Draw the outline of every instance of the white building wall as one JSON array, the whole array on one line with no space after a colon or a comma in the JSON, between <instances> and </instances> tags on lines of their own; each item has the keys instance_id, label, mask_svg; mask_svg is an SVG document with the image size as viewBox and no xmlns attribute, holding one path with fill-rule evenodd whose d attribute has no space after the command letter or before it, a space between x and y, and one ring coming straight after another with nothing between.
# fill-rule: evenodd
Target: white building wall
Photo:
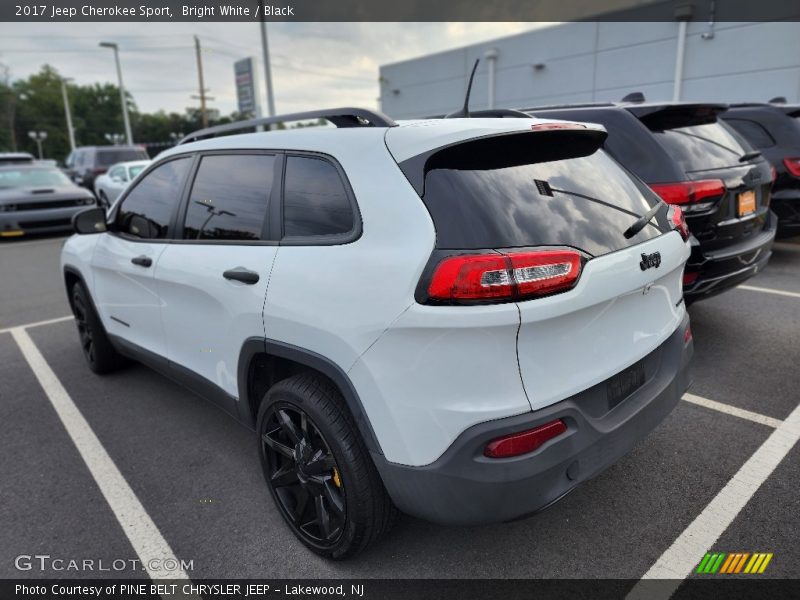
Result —
<instances>
[{"instance_id":1,"label":"white building wall","mask_svg":"<svg viewBox=\"0 0 800 600\"><path fill-rule=\"evenodd\" d=\"M396 119L452 112L462 104L469 72L475 59L481 58L472 93L471 108L488 108L488 62L484 57L487 50L496 49L495 107L520 107L546 104L618 100L631 91L642 91L649 100L672 100L679 24L675 22L641 23L578 22L562 24L380 67L382 110ZM775 96L786 96L790 102L800 102L800 22L716 23L712 31L707 23L688 23L681 100L730 101L765 101Z\"/></svg>"}]
</instances>

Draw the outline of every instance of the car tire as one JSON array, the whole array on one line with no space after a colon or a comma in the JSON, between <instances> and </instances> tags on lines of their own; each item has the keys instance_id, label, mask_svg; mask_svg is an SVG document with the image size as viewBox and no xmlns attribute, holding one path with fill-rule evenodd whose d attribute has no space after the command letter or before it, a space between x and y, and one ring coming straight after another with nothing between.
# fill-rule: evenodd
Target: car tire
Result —
<instances>
[{"instance_id":1,"label":"car tire","mask_svg":"<svg viewBox=\"0 0 800 600\"><path fill-rule=\"evenodd\" d=\"M399 514L385 489L375 466L338 389L328 378L315 373L302 373L278 382L266 394L259 408L257 423L260 457L267 486L283 518L300 541L317 554L330 559L345 559L360 553L384 535L393 525Z\"/></svg>"},{"instance_id":2,"label":"car tire","mask_svg":"<svg viewBox=\"0 0 800 600\"><path fill-rule=\"evenodd\" d=\"M104 374L109 373L123 366L126 362L123 356L118 353L111 343L88 293L82 283L78 282L73 285L71 299L72 308L78 330L82 351L90 369L97 374Z\"/></svg>"}]
</instances>

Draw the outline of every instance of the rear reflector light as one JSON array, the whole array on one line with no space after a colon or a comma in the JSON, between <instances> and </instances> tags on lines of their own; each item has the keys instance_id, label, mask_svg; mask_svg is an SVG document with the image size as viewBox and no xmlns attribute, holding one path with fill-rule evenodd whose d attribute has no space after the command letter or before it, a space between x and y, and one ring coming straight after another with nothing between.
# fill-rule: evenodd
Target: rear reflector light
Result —
<instances>
[{"instance_id":1,"label":"rear reflector light","mask_svg":"<svg viewBox=\"0 0 800 600\"><path fill-rule=\"evenodd\" d=\"M491 458L508 458L525 454L532 452L548 441L564 433L567 429L566 424L561 420L556 420L530 430L504 436L491 441L484 449L484 456Z\"/></svg>"},{"instance_id":2,"label":"rear reflector light","mask_svg":"<svg viewBox=\"0 0 800 600\"><path fill-rule=\"evenodd\" d=\"M774 183L777 177L777 171L775 167L773 166L770 167L771 173L771 181Z\"/></svg>"},{"instance_id":3,"label":"rear reflector light","mask_svg":"<svg viewBox=\"0 0 800 600\"><path fill-rule=\"evenodd\" d=\"M705 199L721 197L725 192L725 184L720 180L701 180L699 181L692 181L662 184L650 184L650 186L667 204L690 204L699 202Z\"/></svg>"},{"instance_id":4,"label":"rear reflector light","mask_svg":"<svg viewBox=\"0 0 800 600\"><path fill-rule=\"evenodd\" d=\"M685 271L683 275L683 285L686 286L692 285L699 277L699 272L695 272Z\"/></svg>"},{"instance_id":5,"label":"rear reflector light","mask_svg":"<svg viewBox=\"0 0 800 600\"><path fill-rule=\"evenodd\" d=\"M578 252L565 250L547 251L452 256L443 259L436 268L428 288L429 299L441 301L473 301L516 300L547 295L565 291L573 287L579 278L581 269L581 256Z\"/></svg>"},{"instance_id":6,"label":"rear reflector light","mask_svg":"<svg viewBox=\"0 0 800 600\"><path fill-rule=\"evenodd\" d=\"M669 218L674 227L680 234L684 241L689 240L690 232L682 210L679 206L672 206L670 209Z\"/></svg>"},{"instance_id":7,"label":"rear reflector light","mask_svg":"<svg viewBox=\"0 0 800 600\"><path fill-rule=\"evenodd\" d=\"M687 344L691 339L692 341L692 334L691 327L687 325L684 335L684 343Z\"/></svg>"},{"instance_id":8,"label":"rear reflector light","mask_svg":"<svg viewBox=\"0 0 800 600\"><path fill-rule=\"evenodd\" d=\"M792 176L796 177L800 177L800 157L794 157L790 158L784 158L783 162L787 170Z\"/></svg>"}]
</instances>

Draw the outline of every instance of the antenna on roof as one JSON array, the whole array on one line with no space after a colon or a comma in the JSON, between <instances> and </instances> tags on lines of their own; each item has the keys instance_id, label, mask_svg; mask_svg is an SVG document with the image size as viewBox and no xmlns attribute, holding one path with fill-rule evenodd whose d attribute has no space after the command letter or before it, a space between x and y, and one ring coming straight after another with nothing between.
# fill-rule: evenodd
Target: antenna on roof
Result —
<instances>
[{"instance_id":1,"label":"antenna on roof","mask_svg":"<svg viewBox=\"0 0 800 600\"><path fill-rule=\"evenodd\" d=\"M481 59L476 59L470 76L463 107L458 111L445 115L445 118L469 118L470 115L469 110L469 102L474 76L478 65Z\"/></svg>"},{"instance_id":2,"label":"antenna on roof","mask_svg":"<svg viewBox=\"0 0 800 600\"><path fill-rule=\"evenodd\" d=\"M640 103L645 102L645 95L641 92L632 92L623 97L621 101L624 102L636 103Z\"/></svg>"},{"instance_id":3,"label":"antenna on roof","mask_svg":"<svg viewBox=\"0 0 800 600\"><path fill-rule=\"evenodd\" d=\"M769 100L769 103L776 103L783 104L787 103L787 101L786 97L780 96L773 98Z\"/></svg>"}]
</instances>

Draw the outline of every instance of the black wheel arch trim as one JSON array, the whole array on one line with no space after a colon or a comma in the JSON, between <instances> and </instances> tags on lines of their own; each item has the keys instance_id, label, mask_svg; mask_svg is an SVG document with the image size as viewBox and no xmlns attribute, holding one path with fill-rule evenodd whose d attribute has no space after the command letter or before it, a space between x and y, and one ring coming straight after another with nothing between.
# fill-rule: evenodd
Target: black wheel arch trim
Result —
<instances>
[{"instance_id":1,"label":"black wheel arch trim","mask_svg":"<svg viewBox=\"0 0 800 600\"><path fill-rule=\"evenodd\" d=\"M238 386L240 391L238 407L240 420L255 429L254 408L261 399L253 397L249 379L251 361L258 354L265 354L290 360L316 370L329 378L339 389L354 418L359 431L370 453L383 454L379 443L356 390L349 377L341 367L321 354L295 345L267 338L251 337L245 341L240 352L237 370Z\"/></svg>"},{"instance_id":2,"label":"black wheel arch trim","mask_svg":"<svg viewBox=\"0 0 800 600\"><path fill-rule=\"evenodd\" d=\"M69 265L65 265L63 268L63 274L65 286L65 289L70 307L72 309L72 299L69 286L67 284L67 279L68 275L72 275L76 277L79 283L81 283L89 296L89 300L93 303L90 291L82 274L76 267Z\"/></svg>"}]
</instances>

